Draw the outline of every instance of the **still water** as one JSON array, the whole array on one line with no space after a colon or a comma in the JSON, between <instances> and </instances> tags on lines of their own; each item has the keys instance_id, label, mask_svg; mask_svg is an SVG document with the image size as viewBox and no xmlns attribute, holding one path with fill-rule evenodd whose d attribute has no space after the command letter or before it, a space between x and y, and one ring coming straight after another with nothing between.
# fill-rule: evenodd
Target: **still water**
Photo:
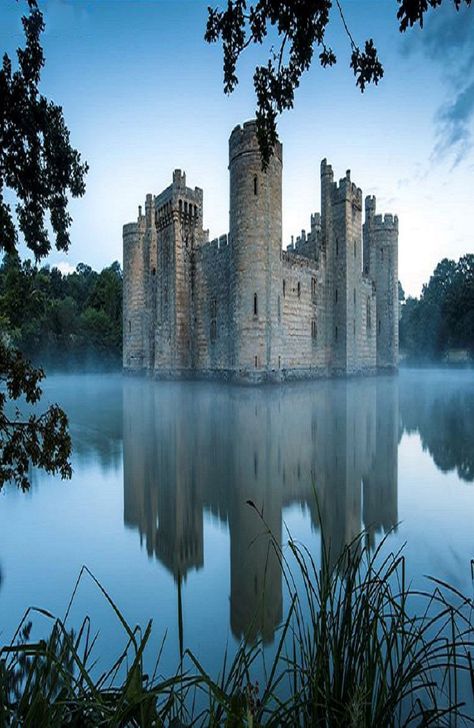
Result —
<instances>
[{"instance_id":1,"label":"still water","mask_svg":"<svg viewBox=\"0 0 474 728\"><path fill-rule=\"evenodd\" d=\"M46 381L45 400L62 404L70 418L74 447L72 482L63 482L34 471L32 491L25 495L8 486L0 495L0 644L10 639L27 606L41 606L62 617L83 563L89 567L132 625L153 619L153 637L148 658L152 662L164 637L161 673L176 669L178 650L178 588L181 592L185 646L191 648L212 672L221 667L224 651L246 635L253 639L260 634L270 650L288 603L277 561L268 559L268 541L262 521L247 501L253 501L283 549L289 533L308 547L317 562L321 557L321 529L330 545L332 557L364 527L372 549L388 534L386 549L405 548L409 578L418 585L429 574L446 580L468 594L472 594L471 563L474 553L474 373L470 371L405 371L397 377L309 383L253 389L206 383L163 383L112 376L52 376ZM126 638L109 605L90 579L82 580L69 619L74 626L88 613L99 636L96 652L101 669L107 667L123 648ZM35 617L33 636L47 630L46 620Z\"/></svg>"}]
</instances>

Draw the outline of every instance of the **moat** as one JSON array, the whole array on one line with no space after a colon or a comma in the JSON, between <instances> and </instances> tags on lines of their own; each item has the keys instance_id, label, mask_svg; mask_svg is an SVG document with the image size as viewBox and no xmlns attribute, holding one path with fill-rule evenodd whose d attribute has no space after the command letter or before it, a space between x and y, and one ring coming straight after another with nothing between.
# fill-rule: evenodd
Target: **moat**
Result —
<instances>
[{"instance_id":1,"label":"moat","mask_svg":"<svg viewBox=\"0 0 474 728\"><path fill-rule=\"evenodd\" d=\"M231 648L243 634L261 635L271 651L277 627L287 606L280 568L269 555L263 522L246 501L254 502L277 540L284 544L288 531L307 546L318 561L321 557L321 527L334 555L364 527L373 549L388 532L386 548L397 549L407 541L408 577L416 583L429 573L471 594L471 560L474 555L474 371L402 370L398 376L305 383L251 389L228 385L196 383L164 383L113 375L49 377L45 390L46 399L62 404L70 416L74 447L72 482L62 482L34 472L31 492L25 495L7 487L0 497L0 604L2 642L10 638L27 607L36 604L62 617L82 565L87 564L132 624L154 621L153 646L156 650L167 633L160 673L176 669L178 649L178 590L182 601L184 642L217 674L227 644ZM73 623L88 613L100 634L97 649L102 665L118 655L125 638L104 598L88 580L79 589L71 617ZM36 621L36 635L45 627Z\"/></svg>"}]
</instances>

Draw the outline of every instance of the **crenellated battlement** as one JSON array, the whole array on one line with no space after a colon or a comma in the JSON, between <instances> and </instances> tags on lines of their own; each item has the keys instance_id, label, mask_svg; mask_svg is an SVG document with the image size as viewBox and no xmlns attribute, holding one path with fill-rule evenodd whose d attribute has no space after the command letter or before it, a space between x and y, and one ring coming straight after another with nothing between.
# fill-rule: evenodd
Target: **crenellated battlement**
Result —
<instances>
[{"instance_id":1,"label":"crenellated battlement","mask_svg":"<svg viewBox=\"0 0 474 728\"><path fill-rule=\"evenodd\" d=\"M249 120L242 125L237 125L233 130L229 139L229 163L231 164L236 157L242 154L257 154L260 158L260 151L256 134L256 120ZM277 142L274 149L274 155L281 163L282 159L282 146L280 142Z\"/></svg>"},{"instance_id":2,"label":"crenellated battlement","mask_svg":"<svg viewBox=\"0 0 474 728\"><path fill-rule=\"evenodd\" d=\"M136 236L136 235L138 231L139 227L137 222L131 222L133 223L128 223L123 225L123 232L124 240L127 239L127 242L130 242L130 236Z\"/></svg>"},{"instance_id":3,"label":"crenellated battlement","mask_svg":"<svg viewBox=\"0 0 474 728\"><path fill-rule=\"evenodd\" d=\"M224 252L229 249L229 238L228 234L224 234L216 238L202 243L197 249L201 253L204 255L208 255L217 254Z\"/></svg>"},{"instance_id":4,"label":"crenellated battlement","mask_svg":"<svg viewBox=\"0 0 474 728\"><path fill-rule=\"evenodd\" d=\"M320 168L321 170L321 176L332 178L331 179L332 182L334 175L333 171L332 166L328 163L326 158L324 158L321 162Z\"/></svg>"},{"instance_id":5,"label":"crenellated battlement","mask_svg":"<svg viewBox=\"0 0 474 728\"><path fill-rule=\"evenodd\" d=\"M380 214L374 215L373 221L374 229L377 230L383 229L388 230L394 230L398 231L398 216L390 213L386 213L385 215Z\"/></svg>"},{"instance_id":6,"label":"crenellated battlement","mask_svg":"<svg viewBox=\"0 0 474 728\"><path fill-rule=\"evenodd\" d=\"M355 205L360 209L362 209L362 190L356 184L351 181L350 174L350 170L346 170L346 177L340 179L338 183L334 181L332 190L333 202L337 203L344 201L348 201Z\"/></svg>"}]
</instances>

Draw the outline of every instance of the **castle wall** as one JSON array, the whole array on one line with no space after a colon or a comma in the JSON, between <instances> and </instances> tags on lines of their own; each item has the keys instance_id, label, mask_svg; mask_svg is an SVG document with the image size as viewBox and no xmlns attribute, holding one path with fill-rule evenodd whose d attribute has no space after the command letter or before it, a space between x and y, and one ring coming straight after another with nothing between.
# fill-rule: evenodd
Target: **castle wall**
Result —
<instances>
[{"instance_id":1,"label":"castle wall","mask_svg":"<svg viewBox=\"0 0 474 728\"><path fill-rule=\"evenodd\" d=\"M202 245L196 250L195 267L196 280L195 289L195 366L204 372L211 370L228 370L230 366L231 350L232 311L229 293L230 271L230 250L226 234L217 239Z\"/></svg>"},{"instance_id":2,"label":"castle wall","mask_svg":"<svg viewBox=\"0 0 474 728\"><path fill-rule=\"evenodd\" d=\"M282 271L282 302L281 317L282 321L281 354L280 366L286 378L299 375L320 375L327 374L326 363L324 306L318 299L318 294L322 289L323 282L321 271L314 260L284 252ZM292 372L288 370L302 370L299 372Z\"/></svg>"}]
</instances>

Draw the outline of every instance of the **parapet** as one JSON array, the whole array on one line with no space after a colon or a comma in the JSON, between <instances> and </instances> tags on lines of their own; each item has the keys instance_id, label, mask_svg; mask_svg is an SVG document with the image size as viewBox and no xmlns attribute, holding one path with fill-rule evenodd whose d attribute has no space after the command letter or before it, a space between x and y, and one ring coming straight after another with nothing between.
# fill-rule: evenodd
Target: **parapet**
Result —
<instances>
[{"instance_id":1,"label":"parapet","mask_svg":"<svg viewBox=\"0 0 474 728\"><path fill-rule=\"evenodd\" d=\"M332 182L334 175L333 170L331 165L327 163L327 159L325 157L321 162L321 168L320 166L321 173L321 177L326 176L330 177Z\"/></svg>"},{"instance_id":2,"label":"parapet","mask_svg":"<svg viewBox=\"0 0 474 728\"><path fill-rule=\"evenodd\" d=\"M398 230L398 216L388 213L384 215L380 214L375 215L373 219L374 228L378 229L393 230Z\"/></svg>"},{"instance_id":3,"label":"parapet","mask_svg":"<svg viewBox=\"0 0 474 728\"><path fill-rule=\"evenodd\" d=\"M229 249L229 238L228 234L224 234L211 240L212 241L206 240L195 249L205 256L210 255L217 254L222 251L225 251Z\"/></svg>"},{"instance_id":4,"label":"parapet","mask_svg":"<svg viewBox=\"0 0 474 728\"><path fill-rule=\"evenodd\" d=\"M186 186L186 174L185 172L180 170L181 169L175 169L173 173L173 186L176 186L181 188L185 188Z\"/></svg>"},{"instance_id":5,"label":"parapet","mask_svg":"<svg viewBox=\"0 0 474 728\"><path fill-rule=\"evenodd\" d=\"M244 123L243 126L237 125L233 130L229 139L229 165L237 157L245 153L260 154L259 146L256 131L256 120L251 120ZM275 146L274 151L274 155L281 163L282 159L282 144L278 141Z\"/></svg>"},{"instance_id":6,"label":"parapet","mask_svg":"<svg viewBox=\"0 0 474 728\"><path fill-rule=\"evenodd\" d=\"M123 225L123 238L128 237L133 235L134 237L138 231L138 223L136 222L131 222L133 223L128 223Z\"/></svg>"},{"instance_id":7,"label":"parapet","mask_svg":"<svg viewBox=\"0 0 474 728\"><path fill-rule=\"evenodd\" d=\"M355 204L362 210L362 190L353 183L350 178L350 170L347 170L344 178L340 179L339 183L333 183L333 200L337 202L344 200L348 200Z\"/></svg>"},{"instance_id":8,"label":"parapet","mask_svg":"<svg viewBox=\"0 0 474 728\"><path fill-rule=\"evenodd\" d=\"M365 206L366 218L372 217L375 215L376 209L376 198L374 195L370 195L365 197Z\"/></svg>"}]
</instances>

